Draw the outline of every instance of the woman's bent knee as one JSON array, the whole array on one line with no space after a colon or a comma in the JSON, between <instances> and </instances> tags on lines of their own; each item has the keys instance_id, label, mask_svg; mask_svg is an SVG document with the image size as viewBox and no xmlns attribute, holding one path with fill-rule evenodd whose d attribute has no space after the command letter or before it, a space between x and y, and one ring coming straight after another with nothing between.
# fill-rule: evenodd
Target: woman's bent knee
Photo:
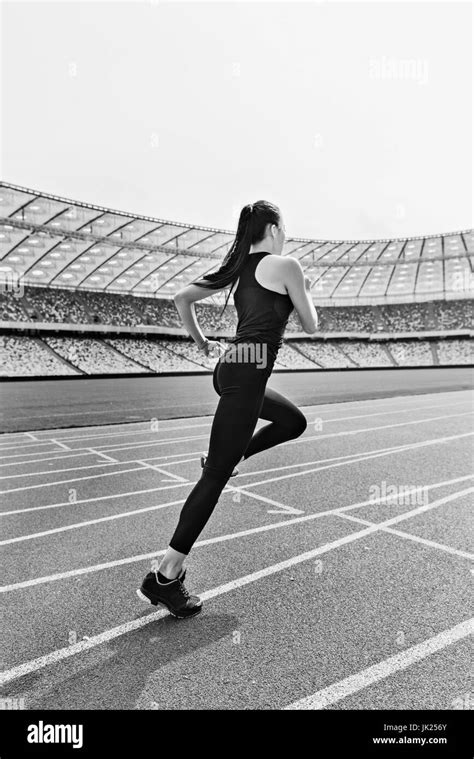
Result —
<instances>
[{"instance_id":1,"label":"woman's bent knee","mask_svg":"<svg viewBox=\"0 0 474 759\"><path fill-rule=\"evenodd\" d=\"M296 425L297 435L298 437L304 433L307 428L307 421L305 416L301 413L297 420Z\"/></svg>"},{"instance_id":2,"label":"woman's bent knee","mask_svg":"<svg viewBox=\"0 0 474 759\"><path fill-rule=\"evenodd\" d=\"M301 412L297 414L295 413L292 419L291 425L288 428L288 439L296 438L300 436L304 433L307 428L307 421L305 416Z\"/></svg>"}]
</instances>

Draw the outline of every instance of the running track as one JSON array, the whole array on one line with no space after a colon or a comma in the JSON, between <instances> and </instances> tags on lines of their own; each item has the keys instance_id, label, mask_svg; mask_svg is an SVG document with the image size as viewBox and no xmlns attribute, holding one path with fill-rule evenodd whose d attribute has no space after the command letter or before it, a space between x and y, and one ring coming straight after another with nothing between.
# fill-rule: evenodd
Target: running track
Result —
<instances>
[{"instance_id":1,"label":"running track","mask_svg":"<svg viewBox=\"0 0 474 759\"><path fill-rule=\"evenodd\" d=\"M188 560L187 586L204 599L203 613L183 622L139 601L135 591L153 559L163 553L185 497L199 475L199 453L207 448L210 416L8 434L0 437L3 540L3 696L24 698L26 709L454 709L469 698L469 588L472 581L469 508L474 493L472 393L464 390L304 406L309 425L303 437L242 463L240 476L232 479ZM407 489L400 501L383 499L387 486Z\"/></svg>"}]
</instances>

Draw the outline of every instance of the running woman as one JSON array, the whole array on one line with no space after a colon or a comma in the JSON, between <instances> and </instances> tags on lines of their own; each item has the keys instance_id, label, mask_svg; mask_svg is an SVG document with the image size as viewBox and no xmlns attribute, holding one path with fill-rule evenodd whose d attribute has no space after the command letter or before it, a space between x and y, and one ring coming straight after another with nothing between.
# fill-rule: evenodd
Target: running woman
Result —
<instances>
[{"instance_id":1,"label":"running woman","mask_svg":"<svg viewBox=\"0 0 474 759\"><path fill-rule=\"evenodd\" d=\"M260 200L244 207L241 212L235 239L218 270L187 286L177 293L174 300L184 326L202 351L209 357L216 350L218 359L213 372L213 386L220 397L211 428L208 455L201 458L202 473L183 505L175 531L159 566L146 575L137 593L140 598L155 605L165 605L174 617L183 618L197 615L202 609L202 599L190 594L184 585L185 573L184 562L209 519L229 478L237 473L236 466L240 461L286 441L299 437L307 427L306 417L290 400L267 386L290 313L295 308L305 332L311 334L317 330L317 315L310 293L311 284L297 259L281 255L285 239L285 229L280 210L269 201ZM224 310L235 284L234 301L238 318L237 330L227 349L219 342L205 338L197 322L193 303L212 295L217 291L229 288ZM255 432L258 418L270 422Z\"/></svg>"}]
</instances>

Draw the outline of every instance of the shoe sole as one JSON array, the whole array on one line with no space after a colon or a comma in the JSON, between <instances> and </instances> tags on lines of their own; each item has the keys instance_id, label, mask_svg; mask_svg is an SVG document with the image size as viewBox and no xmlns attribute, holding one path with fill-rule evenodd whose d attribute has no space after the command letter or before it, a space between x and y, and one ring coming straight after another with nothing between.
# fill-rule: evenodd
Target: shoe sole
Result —
<instances>
[{"instance_id":1,"label":"shoe sole","mask_svg":"<svg viewBox=\"0 0 474 759\"><path fill-rule=\"evenodd\" d=\"M181 619L186 619L195 616L202 611L202 605L195 607L199 610L191 614L181 615L172 610L165 602L160 601L156 601L151 598L144 593L140 588L136 590L137 595L141 600L145 602L156 606L160 606L168 610L170 614L176 618Z\"/></svg>"}]
</instances>

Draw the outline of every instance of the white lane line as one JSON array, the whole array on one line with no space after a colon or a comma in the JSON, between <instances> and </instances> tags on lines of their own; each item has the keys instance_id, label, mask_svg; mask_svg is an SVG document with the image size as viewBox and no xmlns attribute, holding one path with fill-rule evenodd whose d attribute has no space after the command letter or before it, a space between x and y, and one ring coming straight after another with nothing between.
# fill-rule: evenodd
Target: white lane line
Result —
<instances>
[{"instance_id":1,"label":"white lane line","mask_svg":"<svg viewBox=\"0 0 474 759\"><path fill-rule=\"evenodd\" d=\"M243 487L235 487L227 485L227 490L236 493L241 493L273 506L278 507L275 509L267 510L267 513L278 514L284 513L295 514L303 514L304 510L294 508L261 495L250 492Z\"/></svg>"},{"instance_id":2,"label":"white lane line","mask_svg":"<svg viewBox=\"0 0 474 759\"><path fill-rule=\"evenodd\" d=\"M292 703L283 709L287 710L320 710L332 705L386 678L467 637L474 631L474 618L463 622L397 654L367 668L357 673L320 690L313 694Z\"/></svg>"},{"instance_id":3,"label":"white lane line","mask_svg":"<svg viewBox=\"0 0 474 759\"><path fill-rule=\"evenodd\" d=\"M52 446L55 441L56 440L50 439L43 441L29 441L20 441L13 445L6 445L0 442L0 451L11 450L27 450L31 448L35 448L43 446ZM69 447L68 450L72 450Z\"/></svg>"},{"instance_id":4,"label":"white lane line","mask_svg":"<svg viewBox=\"0 0 474 759\"><path fill-rule=\"evenodd\" d=\"M323 439L350 435L354 435L371 431L390 429L418 424L422 424L441 420L467 416L474 413L474 411L456 413L414 420L367 428L358 428L320 435L308 436L304 435L295 440L289 442L295 444L317 440L318 441ZM107 452L131 450L155 446L169 445L184 440L179 438L163 441L159 441L155 443L145 442L138 443L134 445L122 444L107 445L97 447L107 451ZM200 439L207 438L207 435L194 438ZM193 438L185 439L185 441L192 440Z\"/></svg>"},{"instance_id":5,"label":"white lane line","mask_svg":"<svg viewBox=\"0 0 474 759\"><path fill-rule=\"evenodd\" d=\"M24 663L4 672L0 677L0 685L10 682L31 672L36 671L111 640L159 619L168 614L168 610L161 612L156 612L113 628L97 635L85 641L55 651L31 661ZM288 568L304 562L345 545L352 543L378 531L382 527L387 526L408 517L400 514L400 516L349 535L331 542L312 550L236 579L205 592L199 594L203 602L240 588L263 578L271 576ZM474 487L448 496L425 506L420 507L408 513L410 516L435 507L460 497L467 492L474 492ZM199 541L195 545L201 545L207 541ZM402 654L391 659L398 659Z\"/></svg>"},{"instance_id":6,"label":"white lane line","mask_svg":"<svg viewBox=\"0 0 474 759\"><path fill-rule=\"evenodd\" d=\"M170 427L162 427L162 422L160 422L158 430L145 429L107 432L88 435L81 435L73 437L62 436L62 440L69 442L74 442L80 440L87 440L95 438L106 438L129 437L137 435L152 434L153 436L157 432L162 432L177 431L207 427L212 426L212 416L209 421L196 424L189 424ZM411 413L414 407L406 407L404 408L391 408L384 411L379 411L349 416L335 417L323 420L324 423L330 423L355 419L369 417L402 413ZM443 409L468 404L470 399L465 400L442 404L438 403L434 404L429 404L417 405L416 411L432 408L441 408ZM11 447L21 447L19 445ZM307 408L315 408L311 406Z\"/></svg>"},{"instance_id":7,"label":"white lane line","mask_svg":"<svg viewBox=\"0 0 474 759\"><path fill-rule=\"evenodd\" d=\"M404 444L380 449L375 449L363 452L358 452L342 456L302 463L287 465L283 465L274 468L248 472L243 472L241 476L246 476L263 473L270 471L279 471L283 469L299 467L305 465L352 458L359 455L363 455L385 451L400 449L412 444ZM60 473L68 471L75 471L86 469L110 466L113 464L104 464L100 463L81 467L72 467L68 468L10 475L0 477L0 480L52 474L53 473ZM196 458L168 462L164 462L166 467L177 464L196 462ZM148 462L163 459L168 457L149 457L138 461L148 467ZM131 463L137 463L137 459L131 459L122 461L114 461L111 463L125 465ZM18 489L34 489L39 485L32 485L30 486L24 486ZM0 491L0 494L14 492L14 488L4 491ZM41 483L42 486L54 485L58 483ZM445 438L435 439L438 440L445 440ZM183 454L174 454L178 457ZM201 452L197 451L193 454L198 454Z\"/></svg>"},{"instance_id":8,"label":"white lane line","mask_svg":"<svg viewBox=\"0 0 474 759\"><path fill-rule=\"evenodd\" d=\"M275 477L265 479L254 482L246 483L245 487L248 488L296 477L301 477L307 474L341 466L348 465L359 462L405 452L432 445L474 435L474 433L464 433L463 435L457 436L452 436L412 444L398 448L392 449L371 455L364 455L356 459L352 459L331 464L325 466L308 469L298 472L290 473Z\"/></svg>"},{"instance_id":9,"label":"white lane line","mask_svg":"<svg viewBox=\"0 0 474 759\"><path fill-rule=\"evenodd\" d=\"M368 505L372 506L378 503L386 503L398 497L396 494L375 499L371 498L365 501L338 508L294 518L212 538L197 541L194 546L204 546L236 539L292 525L330 516L362 507ZM88 574L120 566L139 562L165 554L167 549L155 551L121 559L32 579L0 587L0 593L3 593ZM428 490L437 488L474 478L474 474L466 476L423 486ZM404 513L395 519L399 521L415 515L419 510ZM471 492L474 488L453 493L447 499L461 497L467 492ZM429 509L447 500L442 498L441 501L429 504ZM375 526L378 530L389 523L385 522ZM176 501L164 505L174 505L183 501ZM410 492L417 493L419 488L413 488ZM370 533L373 528L368 528Z\"/></svg>"},{"instance_id":10,"label":"white lane line","mask_svg":"<svg viewBox=\"0 0 474 759\"><path fill-rule=\"evenodd\" d=\"M196 424L189 424L172 427L161 428L162 421L158 420L159 424L157 429L152 430L150 429L126 430L118 432L107 432L69 437L64 436L63 439L69 442L74 442L84 440L124 437L132 437L136 435L153 434L160 432L178 431L192 429L196 429L211 426L212 422L212 415L209 415L210 420ZM461 403L467 403L468 401L457 402L457 406ZM124 425L116 425L120 428ZM438 407L446 407L438 405ZM99 427L95 429L100 429L100 425Z\"/></svg>"},{"instance_id":11,"label":"white lane line","mask_svg":"<svg viewBox=\"0 0 474 759\"><path fill-rule=\"evenodd\" d=\"M465 417L470 414L474 414L474 411L427 418L368 428L360 428L353 430L347 430L321 435L308 436L304 435L294 440L288 441L282 445L307 443L313 441L318 441L330 438L353 435L374 431L390 429L418 424L422 424L440 420L461 417ZM150 442L150 441L138 443L134 445L120 444L101 446L97 446L94 450L102 449L106 452L110 453L122 451L142 449L148 447L167 446L176 443L190 442L194 440L201 440L208 439L208 435L202 435ZM41 463L44 461L78 457L86 455L92 455L87 451L76 453L33 460L9 462L0 465L0 467L16 465L28 465L34 463ZM159 456L154 456L147 459L155 459ZM34 453L24 455L35 455ZM162 458L169 458L169 455ZM16 457L22 454L16 454ZM15 458L11 456L7 458Z\"/></svg>"},{"instance_id":12,"label":"white lane line","mask_svg":"<svg viewBox=\"0 0 474 759\"><path fill-rule=\"evenodd\" d=\"M81 471L84 469L102 469L107 466L125 466L128 464L136 464L136 459L128 459L125 461L119 461L117 460L105 463L102 461L98 464L88 464L85 466L74 466L64 467L64 469L44 469L37 472L21 472L21 474L5 474L0 477L0 480L21 480L25 477L39 477L48 474L58 474L64 472L76 472ZM10 493L10 490L6 490L5 493ZM190 461L195 461L195 459L190 459ZM34 484L32 487L36 487Z\"/></svg>"},{"instance_id":13,"label":"white lane line","mask_svg":"<svg viewBox=\"0 0 474 759\"><path fill-rule=\"evenodd\" d=\"M51 441L51 442L55 444L64 450L68 451L69 453L71 450L71 448L64 444L64 443L53 438Z\"/></svg>"},{"instance_id":14,"label":"white lane line","mask_svg":"<svg viewBox=\"0 0 474 759\"><path fill-rule=\"evenodd\" d=\"M137 463L137 459L120 460L112 459L112 463L103 464L102 462L90 465L70 467L59 469L40 470L36 472L31 472L0 476L0 480L20 478L52 474L70 471L76 471L94 468L101 468L115 464L120 464L124 465L132 463ZM197 461L201 451L192 451L187 454L173 454L170 456L152 456L138 460L148 466L148 462L163 461L166 467L177 465L184 463L192 463ZM402 448L407 444L400 444L387 447L370 450L362 452L360 451L354 453L305 463L319 463L350 458L361 454L379 452L383 450L391 450ZM302 462L295 464L282 465L273 469L248 472L241 474L246 476L251 474L260 473L267 471L275 471L285 468L299 467L304 465ZM180 459L182 455L192 456L192 458ZM297 441L288 441L280 445L289 444ZM95 451L97 455L105 456L107 455ZM169 458L177 458L177 461L170 461Z\"/></svg>"},{"instance_id":15,"label":"white lane line","mask_svg":"<svg viewBox=\"0 0 474 759\"><path fill-rule=\"evenodd\" d=\"M174 483L166 486L160 486L139 490L93 497L77 500L72 503L68 501L44 505L13 510L4 512L0 512L0 517L24 513L70 506L75 506L87 503L93 503L106 500L111 500L119 498L125 498L149 493L153 493L181 487L182 483Z\"/></svg>"},{"instance_id":16,"label":"white lane line","mask_svg":"<svg viewBox=\"0 0 474 759\"><path fill-rule=\"evenodd\" d=\"M470 432L457 435L425 440L418 443L409 443L364 451L359 451L354 453L312 461L299 462L294 464L285 464L260 470L253 470L246 472L242 472L241 475L246 477L278 471L301 468L301 467L335 461L342 461L352 459L357 456L369 455L386 451L391 452L400 451L417 446L429 445L456 439L473 436L474 432ZM193 458L191 459L183 459L176 461L166 463L167 467L195 461L197 459ZM297 441L289 441L281 445L290 444Z\"/></svg>"},{"instance_id":17,"label":"white lane line","mask_svg":"<svg viewBox=\"0 0 474 759\"><path fill-rule=\"evenodd\" d=\"M147 467L139 466L127 469L111 472L105 472L94 475L89 475L82 477L76 477L64 480L36 484L34 485L23 486L0 491L0 495L5 495L16 492L46 487L50 487L69 483L79 481L95 479L109 476L119 475L135 471L145 471ZM119 465L121 462L117 462Z\"/></svg>"},{"instance_id":18,"label":"white lane line","mask_svg":"<svg viewBox=\"0 0 474 759\"><path fill-rule=\"evenodd\" d=\"M56 454L51 456L52 459L68 458L68 456L57 455L63 453L56 447L52 447L55 445L53 441L48 441L47 445L51 447L50 450L40 451L33 451L29 453L25 451L25 447L19 446L15 446L15 449L20 449L22 453L4 455L0 456L2 460L27 456L42 456L50 454ZM34 463L34 461L26 460L24 464ZM0 466L8 466L10 462L6 462ZM0 455L3 450L8 450L8 448L0 449ZM48 460L50 459L38 459L37 461ZM24 462L11 462L13 464ZM36 445L32 445L31 447L36 447ZM68 452L70 452L70 448Z\"/></svg>"},{"instance_id":19,"label":"white lane line","mask_svg":"<svg viewBox=\"0 0 474 759\"><path fill-rule=\"evenodd\" d=\"M155 505L108 516L71 524L27 535L20 536L0 541L0 545L9 545L20 542L36 539L42 537L65 532L101 523L125 518L169 507L183 502L183 499L163 504Z\"/></svg>"},{"instance_id":20,"label":"white lane line","mask_svg":"<svg viewBox=\"0 0 474 759\"><path fill-rule=\"evenodd\" d=\"M460 558L464 558L473 561L474 559L474 554L454 548L445 544L443 544L403 531L402 531L387 527L381 531L391 534L413 541L431 548L434 548L456 556ZM338 516L356 523L369 526L377 523L347 514L338 513Z\"/></svg>"},{"instance_id":21,"label":"white lane line","mask_svg":"<svg viewBox=\"0 0 474 759\"><path fill-rule=\"evenodd\" d=\"M334 417L327 419L322 418L321 420L323 424L370 417L403 413L413 413L414 408L398 408L389 410L373 412L342 417ZM447 404L426 404L422 406L418 406L416 409L418 412L433 408L443 409L443 410L449 407L461 406L469 404L469 399ZM316 416L312 421L308 421L308 424L314 423L315 419L318 420L322 417ZM317 408L316 411L311 413L317 413Z\"/></svg>"},{"instance_id":22,"label":"white lane line","mask_svg":"<svg viewBox=\"0 0 474 759\"><path fill-rule=\"evenodd\" d=\"M470 414L474 414L474 410L470 412L463 412L456 414L451 414L424 419L414 420L393 424L367 428L343 431L321 435L309 436L304 438L305 442L314 441L314 440L318 441L323 439L337 437L360 434L361 433L395 428L436 421L444 419L460 417L465 417ZM289 441L293 443L297 441ZM299 438L301 441L303 438Z\"/></svg>"},{"instance_id":23,"label":"white lane line","mask_svg":"<svg viewBox=\"0 0 474 759\"><path fill-rule=\"evenodd\" d=\"M126 465L132 463L140 463L146 466L150 466L148 462L159 461L166 457L150 457L141 460L132 459L120 461L114 460L110 463L104 464L102 462L97 464L59 469L0 476L0 480L11 479L22 479L26 477L40 476L71 471L75 472L81 470L116 465ZM315 460L308 462L300 462L296 464L281 465L277 467L267 469L242 472L242 476L247 476L285 469L295 468L316 463L322 463L353 458L355 456L394 450L401 449L410 444L403 444L365 451L319 460ZM178 461L167 461L163 462L167 468L173 465L178 465L184 463L192 463L198 460L196 456L201 452L196 451L192 452L195 457L187 459L179 459L180 454L173 454L178 457ZM23 486L23 489L29 488L34 489L37 485ZM6 491L0 491L0 494L5 493L14 492L12 488ZM53 485L58 483L43 483L43 485ZM435 439L438 440L445 440L445 438ZM157 466L153 464L153 469Z\"/></svg>"},{"instance_id":24,"label":"white lane line","mask_svg":"<svg viewBox=\"0 0 474 759\"><path fill-rule=\"evenodd\" d=\"M163 469L144 460L137 460L137 463L141 464L145 467L153 470L165 475L170 480L174 480L183 483L189 482L186 478L169 472Z\"/></svg>"},{"instance_id":25,"label":"white lane line","mask_svg":"<svg viewBox=\"0 0 474 759\"><path fill-rule=\"evenodd\" d=\"M95 449L97 453L99 449L104 449L104 452L111 452L139 448L146 446L159 445L167 445L173 443L178 443L189 442L195 440L199 440L207 437L207 435L202 436L189 436L167 440L150 441L138 443L134 445L125 445L121 444L98 446ZM33 463L39 463L50 460L72 458L86 455L90 455L90 448L85 449L77 449L72 453L61 456L53 456L46 458L31 459L23 461L8 461L0 466L23 465L27 465ZM43 456L44 454L32 452L33 453L13 454L2 458L7 459L14 459L23 456L34 456L36 455ZM45 454L49 454L48 450Z\"/></svg>"},{"instance_id":26,"label":"white lane line","mask_svg":"<svg viewBox=\"0 0 474 759\"><path fill-rule=\"evenodd\" d=\"M384 456L390 456L397 453L404 453L411 449L432 445L434 441L426 441L422 443L414 443L405 447L369 455L365 454L357 458L352 458L348 461L344 461L310 469L306 469L300 472L294 472L253 482L247 483L246 488L286 479L290 477L302 477L307 474L337 467L355 464ZM6 545L24 540L30 540L52 534L88 526L99 520L91 520L93 521L77 522L66 527L57 527L51 530L16 537L0 542L0 545ZM120 519L131 514L138 514L142 511L148 511L150 507L121 514L114 514L108 517L107 520ZM185 481L170 485L160 485L153 489L156 492L189 484ZM81 477L61 482L73 482L83 479L94 479L94 477L111 476L117 472L107 472L102 475L94 475L87 477ZM14 488L6 493L38 487L47 487L49 483L43 483L37 486L27 484L22 488ZM62 506L68 506L75 505L80 502L76 501L72 504L68 501L63 502ZM99 498L83 499L83 503L87 500L93 501L100 500ZM36 511L46 507L32 507ZM2 512L0 516L6 516L8 512ZM474 433L464 433L468 435L474 435ZM118 493L114 497L118 497L122 494ZM161 504L160 508L167 505ZM437 438L436 443L441 442ZM141 491L136 491L137 495ZM57 507L57 503L52 505ZM22 509L22 513L26 510Z\"/></svg>"},{"instance_id":27,"label":"white lane line","mask_svg":"<svg viewBox=\"0 0 474 759\"><path fill-rule=\"evenodd\" d=\"M89 448L90 452L104 459L109 462L116 463L123 463L112 457L106 454L96 450L93 448Z\"/></svg>"},{"instance_id":28,"label":"white lane line","mask_svg":"<svg viewBox=\"0 0 474 759\"><path fill-rule=\"evenodd\" d=\"M96 464L74 467L70 467L58 469L41 470L36 472L31 472L8 475L0 476L0 480L11 479L22 479L26 477L42 476L73 471L73 472L91 469L103 468L107 466L122 465L126 465L132 463L136 463L136 460L132 459L123 461L115 460L111 462L107 460L107 464L102 461ZM108 459L112 457L107 457Z\"/></svg>"},{"instance_id":29,"label":"white lane line","mask_svg":"<svg viewBox=\"0 0 474 759\"><path fill-rule=\"evenodd\" d=\"M10 461L0 464L0 467L25 466L36 463L41 463L45 461L55 460L56 461L61 461L66 459L77 458L84 456L92 456L89 449L82 449L78 452L65 453L64 455L55 455L43 458L23 461ZM38 454L33 453L29 454L22 454L24 455L44 455L41 453ZM47 454L52 453L52 451L46 451L43 453ZM21 455L21 454L15 454L15 458ZM12 456L7 457L12 459Z\"/></svg>"},{"instance_id":30,"label":"white lane line","mask_svg":"<svg viewBox=\"0 0 474 759\"><path fill-rule=\"evenodd\" d=\"M297 466L304 466L342 460L341 464L334 464L302 471L296 473L246 484L246 488L289 477L300 476L341 465L355 463L372 458L376 458L380 455L388 455L413 449L447 442L474 435L474 432L457 435L432 439L397 447L384 448L347 456L311 461L296 465L288 465L260 470L254 472L242 473L242 476L261 474L293 468ZM121 493L79 500L73 504L69 501L0 512L0 517L10 515L53 508L63 507L113 498L125 497L166 490L174 486L157 486L152 488L148 488L125 493ZM127 470L116 472L76 478L49 483L42 483L38 485L25 486L4 491L0 491L0 495L29 489L33 489L100 477L113 474L121 474Z\"/></svg>"},{"instance_id":31,"label":"white lane line","mask_svg":"<svg viewBox=\"0 0 474 759\"><path fill-rule=\"evenodd\" d=\"M39 440L35 437L35 435L30 432L19 433L21 434L24 434L29 437L33 440L35 441Z\"/></svg>"}]
</instances>

